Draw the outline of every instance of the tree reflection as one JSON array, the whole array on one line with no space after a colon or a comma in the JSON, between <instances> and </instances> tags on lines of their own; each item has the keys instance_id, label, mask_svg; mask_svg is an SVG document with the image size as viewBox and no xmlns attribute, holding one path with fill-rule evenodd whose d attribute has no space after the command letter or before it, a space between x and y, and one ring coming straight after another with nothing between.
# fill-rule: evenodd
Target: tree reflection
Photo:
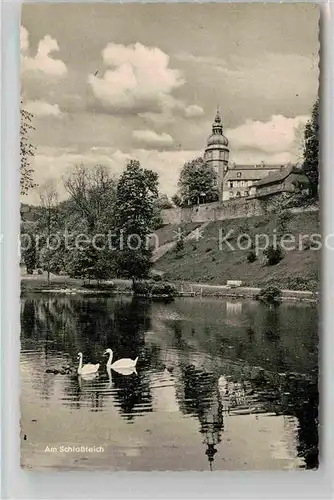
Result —
<instances>
[{"instance_id":1,"label":"tree reflection","mask_svg":"<svg viewBox=\"0 0 334 500\"><path fill-rule=\"evenodd\" d=\"M296 417L298 421L298 440L297 449L298 455L304 459L306 469L313 469L319 467L319 452L318 411L319 399L318 384L317 380L312 381L294 374L288 374L281 388L281 398L282 412Z\"/></svg>"},{"instance_id":2,"label":"tree reflection","mask_svg":"<svg viewBox=\"0 0 334 500\"><path fill-rule=\"evenodd\" d=\"M128 376L113 372L112 375L113 385L116 390L114 394L114 397L116 404L120 411L122 416L128 421L133 421L135 417L148 412L152 412L152 398L150 388L149 379L141 371L137 374L134 373Z\"/></svg>"},{"instance_id":3,"label":"tree reflection","mask_svg":"<svg viewBox=\"0 0 334 500\"><path fill-rule=\"evenodd\" d=\"M152 350L145 349L145 331L149 330L150 326L150 303L134 299L132 301L120 302L115 305L114 326L113 336L108 338L108 346L110 345L114 352L114 360L124 357L134 358L139 355L138 370L138 374L133 374L126 376L112 371L113 386L116 390L114 396L122 415L126 420L131 421L139 414L152 411L152 397L150 387L148 374L145 372L150 368L152 360L150 356L157 354Z\"/></svg>"}]
</instances>

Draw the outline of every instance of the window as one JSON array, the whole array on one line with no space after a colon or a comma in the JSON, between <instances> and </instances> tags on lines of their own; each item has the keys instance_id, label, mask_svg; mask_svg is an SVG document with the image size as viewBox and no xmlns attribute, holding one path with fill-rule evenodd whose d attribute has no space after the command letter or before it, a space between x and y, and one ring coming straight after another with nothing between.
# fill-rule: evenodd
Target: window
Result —
<instances>
[{"instance_id":1,"label":"window","mask_svg":"<svg viewBox=\"0 0 334 500\"><path fill-rule=\"evenodd\" d=\"M229 193L229 197L232 198L233 198L233 191L230 191Z\"/></svg>"},{"instance_id":2,"label":"window","mask_svg":"<svg viewBox=\"0 0 334 500\"><path fill-rule=\"evenodd\" d=\"M230 181L229 183L229 187L232 188L233 188L233 181Z\"/></svg>"},{"instance_id":3,"label":"window","mask_svg":"<svg viewBox=\"0 0 334 500\"><path fill-rule=\"evenodd\" d=\"M242 196L241 195L240 191L237 191L236 196L238 197Z\"/></svg>"},{"instance_id":4,"label":"window","mask_svg":"<svg viewBox=\"0 0 334 500\"><path fill-rule=\"evenodd\" d=\"M243 174L241 172L237 172L237 177L240 178L241 178L241 174Z\"/></svg>"}]
</instances>

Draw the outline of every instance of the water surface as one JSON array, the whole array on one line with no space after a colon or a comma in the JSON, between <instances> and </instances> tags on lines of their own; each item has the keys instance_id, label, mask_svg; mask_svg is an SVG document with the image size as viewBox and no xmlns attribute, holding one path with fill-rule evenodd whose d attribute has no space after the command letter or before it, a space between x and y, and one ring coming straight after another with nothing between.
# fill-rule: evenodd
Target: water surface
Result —
<instances>
[{"instance_id":1,"label":"water surface","mask_svg":"<svg viewBox=\"0 0 334 500\"><path fill-rule=\"evenodd\" d=\"M315 468L318 463L317 409L318 403L317 381L318 343L317 332L318 314L316 306L305 304L283 304L277 309L251 301L229 301L218 299L179 299L169 304L144 302L128 299L45 296L30 294L21 300L21 431L21 461L23 466L30 468L133 470L209 470L286 469ZM68 374L45 373L47 369L59 369L66 364L76 369L78 351L83 352L84 362L101 362L99 376L92 380L79 379L75 372ZM114 350L114 359L139 356L137 373L126 375L106 370L103 352L108 346Z\"/></svg>"}]
</instances>

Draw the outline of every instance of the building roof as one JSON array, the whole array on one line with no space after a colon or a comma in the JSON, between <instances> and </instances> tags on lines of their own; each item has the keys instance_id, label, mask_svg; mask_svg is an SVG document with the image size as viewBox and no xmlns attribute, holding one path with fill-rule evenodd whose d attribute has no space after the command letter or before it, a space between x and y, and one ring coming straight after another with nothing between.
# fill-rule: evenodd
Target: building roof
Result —
<instances>
[{"instance_id":1,"label":"building roof","mask_svg":"<svg viewBox=\"0 0 334 500\"><path fill-rule=\"evenodd\" d=\"M227 138L223 135L212 133L214 134L210 135L207 141L207 148L208 146L217 145L222 145L227 147L228 146L228 142Z\"/></svg>"},{"instance_id":2,"label":"building roof","mask_svg":"<svg viewBox=\"0 0 334 500\"><path fill-rule=\"evenodd\" d=\"M298 169L293 165L290 165L286 167L281 169L277 172L274 172L262 178L254 184L257 188L258 187L270 184L280 183L292 173L300 174L301 180L305 180L305 182L309 182L306 176Z\"/></svg>"},{"instance_id":3,"label":"building roof","mask_svg":"<svg viewBox=\"0 0 334 500\"><path fill-rule=\"evenodd\" d=\"M219 109L217 109L217 111L212 127L212 133L209 137L207 141L207 147L211 146L215 146L217 145L219 150L219 146L224 146L227 148L228 144L228 140L223 134L223 128L222 121L220 116Z\"/></svg>"},{"instance_id":4,"label":"building roof","mask_svg":"<svg viewBox=\"0 0 334 500\"><path fill-rule=\"evenodd\" d=\"M277 170L282 168L282 164L271 164L273 165L267 164L262 163L260 164L256 164L236 165L230 165L229 168L231 170L260 170L258 171L267 170Z\"/></svg>"},{"instance_id":5,"label":"building roof","mask_svg":"<svg viewBox=\"0 0 334 500\"><path fill-rule=\"evenodd\" d=\"M274 165L259 166L247 165L238 165L228 170L224 180L230 181L235 180L248 180L257 181L270 174L270 172L279 170L282 166Z\"/></svg>"}]
</instances>

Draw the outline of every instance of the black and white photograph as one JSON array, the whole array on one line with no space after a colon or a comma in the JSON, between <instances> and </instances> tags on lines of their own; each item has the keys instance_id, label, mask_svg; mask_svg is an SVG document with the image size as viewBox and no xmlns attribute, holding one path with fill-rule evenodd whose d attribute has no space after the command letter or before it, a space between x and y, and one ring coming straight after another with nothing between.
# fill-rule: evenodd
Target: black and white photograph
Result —
<instances>
[{"instance_id":1,"label":"black and white photograph","mask_svg":"<svg viewBox=\"0 0 334 500\"><path fill-rule=\"evenodd\" d=\"M313 470L319 468L319 304L321 251L332 243L321 233L319 155L320 130L319 65L319 6L308 3L229 3L123 3L29 3L22 5L20 33L20 279L20 420L21 468L36 471L238 471Z\"/></svg>"}]
</instances>

